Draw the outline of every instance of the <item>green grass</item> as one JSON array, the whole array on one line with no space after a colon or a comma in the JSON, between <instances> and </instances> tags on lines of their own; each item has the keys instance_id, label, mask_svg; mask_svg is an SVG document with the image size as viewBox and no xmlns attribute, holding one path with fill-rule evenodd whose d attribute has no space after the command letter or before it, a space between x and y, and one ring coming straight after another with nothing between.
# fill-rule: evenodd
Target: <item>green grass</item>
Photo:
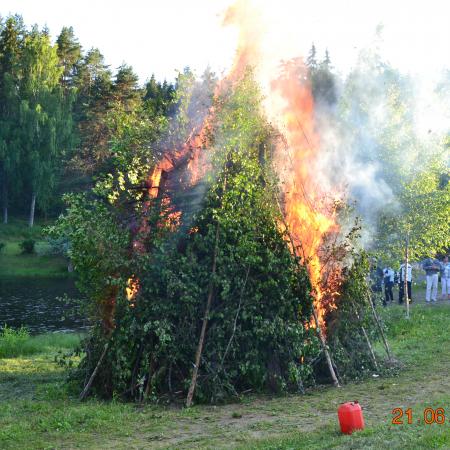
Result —
<instances>
[{"instance_id":1,"label":"green grass","mask_svg":"<svg viewBox=\"0 0 450 450\"><path fill-rule=\"evenodd\" d=\"M172 407L126 404L117 401L105 402L94 399L79 403L75 393L65 381L65 371L53 362L58 350L63 346L59 336L52 336L39 354L0 359L0 449L88 448L93 449L118 448L219 448L264 449L417 449L450 448L450 423L427 425L416 420L422 418L424 407L444 407L450 420L450 302L443 303L434 306L414 305L410 320L404 319L404 310L397 306L389 307L382 311L388 328L389 340L393 352L404 364L397 376L375 378L346 385L341 388L319 387L302 395L292 395L281 397L247 396L239 403L220 406L195 406L189 410ZM340 435L336 412L340 403L356 399L363 405L366 429L349 436ZM394 407L412 408L414 421L412 425L392 425L392 411Z\"/></svg>"},{"instance_id":2,"label":"green grass","mask_svg":"<svg viewBox=\"0 0 450 450\"><path fill-rule=\"evenodd\" d=\"M34 227L30 228L25 220L12 219L8 225L0 224L0 242L6 244L0 253L0 277L4 278L23 277L61 277L68 276L67 267L67 261L62 257L48 254L50 247L45 238L43 230L49 223L41 221L37 223ZM32 239L36 241L35 249L36 253L31 255L23 254L19 244L26 239Z\"/></svg>"}]
</instances>

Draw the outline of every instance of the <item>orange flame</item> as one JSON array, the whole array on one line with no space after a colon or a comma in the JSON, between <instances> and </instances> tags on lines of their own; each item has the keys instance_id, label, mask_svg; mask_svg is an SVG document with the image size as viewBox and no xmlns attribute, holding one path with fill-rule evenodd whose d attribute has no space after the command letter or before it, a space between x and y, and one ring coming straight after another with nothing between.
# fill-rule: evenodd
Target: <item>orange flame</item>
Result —
<instances>
[{"instance_id":1,"label":"orange flame","mask_svg":"<svg viewBox=\"0 0 450 450\"><path fill-rule=\"evenodd\" d=\"M288 54L285 48L292 48L292 42L285 41L281 44L266 36L284 35L281 28L275 29L276 33L268 33L268 25L262 16L249 0L237 0L226 12L224 24L236 24L239 28L239 39L237 51L232 69L215 90L217 94L227 82L238 81L249 67L253 68L254 74L265 98L263 105L267 118L279 131L282 137L277 143L275 166L279 175L286 223L293 238L295 247L293 251L300 254L307 266L313 289L314 304L320 328L325 327L325 316L327 311L334 308L341 281L341 271L340 266L329 262L327 244L340 233L334 206L336 199L343 197L340 188L330 186L320 168L322 150L314 119L314 103L304 64L296 54ZM195 185L205 174L209 168L203 149L211 118L215 112L211 109L209 115L199 129L193 131L183 146L166 154L161 162L154 168L149 176L149 195L150 201L161 196L161 181L163 172L170 172L185 162L184 174L186 185ZM180 212L172 211L168 219L175 229L181 220ZM282 22L272 25L284 27Z\"/></svg>"},{"instance_id":2,"label":"orange flame","mask_svg":"<svg viewBox=\"0 0 450 450\"><path fill-rule=\"evenodd\" d=\"M127 285L125 289L127 298L130 303L130 306L134 306L131 302L133 301L139 291L139 280L133 276L128 279L127 281Z\"/></svg>"},{"instance_id":3,"label":"orange flame","mask_svg":"<svg viewBox=\"0 0 450 450\"><path fill-rule=\"evenodd\" d=\"M334 207L335 199L341 197L338 187L330 190L328 183L323 183L319 162L322 156L319 137L316 131L314 117L314 103L310 86L307 80L307 71L301 59L293 55L281 63L279 55L285 55L284 48L265 37L275 27L284 25L279 23L272 23L270 30L257 10L248 0L238 0L227 11L224 24L237 24L239 28L239 40L237 53L229 80L239 79L249 65L252 69L265 97L263 106L266 116L278 129L282 136L277 145L275 164L281 183L281 190L283 194L285 219L296 248L292 251L299 252L307 266L313 288L314 305L318 318L319 326L324 328L326 311L333 308L338 289L340 277L340 269L331 263L327 265L326 244L331 235L337 236L339 230ZM283 34L279 27L279 32L271 35ZM291 43L286 42L286 47L291 47Z\"/></svg>"},{"instance_id":4,"label":"orange flame","mask_svg":"<svg viewBox=\"0 0 450 450\"><path fill-rule=\"evenodd\" d=\"M322 188L320 174L317 168L321 155L320 141L315 129L314 116L314 104L310 87L305 80L306 71L302 61L298 58L283 64L282 75L273 81L271 86L275 94L279 94L284 101L284 106L278 111L279 125L284 137L284 142L278 145L278 158L283 160L283 167L286 172L282 174L285 205L286 221L302 257L307 264L311 282L313 287L314 305L317 313L319 325L323 327L325 323L324 318L327 308L333 308L335 295L330 291L329 276L324 269L324 245L330 234L337 234L339 230L330 194ZM286 162L286 155L291 160Z\"/></svg>"},{"instance_id":5,"label":"orange flame","mask_svg":"<svg viewBox=\"0 0 450 450\"><path fill-rule=\"evenodd\" d=\"M175 209L171 203L171 197L164 192L163 174L168 174L181 166L182 177L179 181L186 187L195 185L204 178L209 169L209 160L203 151L210 126L210 119L215 111L211 107L201 127L193 129L183 145L165 153L161 161L151 169L147 181L147 198L143 203L142 219L137 233L132 243L132 250L139 253L145 253L144 241L151 231L147 216L147 214L156 200L160 200L161 214L162 220L157 224L155 229L167 228L172 231L176 231L181 224L182 212ZM126 290L128 299L132 300L139 290L139 278L129 278Z\"/></svg>"}]
</instances>

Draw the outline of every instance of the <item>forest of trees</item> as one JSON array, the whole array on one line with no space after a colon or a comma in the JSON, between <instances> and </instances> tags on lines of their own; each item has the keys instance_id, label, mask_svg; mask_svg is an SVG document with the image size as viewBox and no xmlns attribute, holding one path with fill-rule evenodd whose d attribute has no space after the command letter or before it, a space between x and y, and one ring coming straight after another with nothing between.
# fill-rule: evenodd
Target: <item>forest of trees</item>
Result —
<instances>
[{"instance_id":1,"label":"forest of trees","mask_svg":"<svg viewBox=\"0 0 450 450\"><path fill-rule=\"evenodd\" d=\"M82 49L72 27L64 27L53 44L49 30L26 26L19 15L0 19L0 174L3 223L7 223L9 215L27 216L32 227L35 215L55 217L64 210L62 195L67 192L78 192L91 189L99 178L117 169L118 151L130 161L137 152L150 163L160 156L152 144L165 132L174 137L180 130L167 130L170 117L181 112L184 92L193 85L194 75L188 68L180 73L174 83L157 81L153 75L142 87L132 68L125 64L112 71L98 48ZM431 150L414 133L413 100L411 82L386 63L375 53L362 54L357 65L345 80L335 72L328 51L320 59L313 44L306 60L317 108L321 118L346 134L342 144L353 147L353 156L368 167L376 167L379 185L371 190L382 192L387 185L390 192L383 202L372 202L369 209L358 185L354 190L362 217L369 210L370 233L380 232L381 248L399 254L402 239L399 235L399 208L406 208L402 218L411 218L401 223L402 232L420 237L418 255L431 246L441 252L449 242L441 238L445 232L445 203L447 199L448 167L442 154L448 151L448 143L436 142ZM210 89L214 82L214 76L208 69L204 74ZM439 93L448 93L449 79L443 79ZM423 233L424 223L434 224L428 235ZM385 115L378 117L373 114L377 107L382 107ZM425 209L417 208L417 204L434 205Z\"/></svg>"},{"instance_id":2,"label":"forest of trees","mask_svg":"<svg viewBox=\"0 0 450 450\"><path fill-rule=\"evenodd\" d=\"M83 50L71 27L63 27L54 45L47 29L40 30L35 26L28 30L20 16L12 16L0 21L0 174L3 223L7 223L9 214L23 215L28 214L30 227L34 222L35 213L54 215L62 211L61 196L63 192L84 190L91 187L96 177L109 171L112 150L109 143L130 115L138 122L145 122L151 136L160 125L159 123L167 113L174 97L175 86L166 82L159 83L153 75L142 88L131 67L122 64L113 74L98 48Z\"/></svg>"}]
</instances>

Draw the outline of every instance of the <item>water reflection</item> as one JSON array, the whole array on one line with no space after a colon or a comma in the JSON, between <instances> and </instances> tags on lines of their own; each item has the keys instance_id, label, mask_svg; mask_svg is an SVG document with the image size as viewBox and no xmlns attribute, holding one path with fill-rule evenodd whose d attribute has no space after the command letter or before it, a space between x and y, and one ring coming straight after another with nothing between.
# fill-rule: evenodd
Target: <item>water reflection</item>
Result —
<instances>
[{"instance_id":1,"label":"water reflection","mask_svg":"<svg viewBox=\"0 0 450 450\"><path fill-rule=\"evenodd\" d=\"M24 325L33 333L37 333L57 331L79 331L88 328L88 324L81 314L73 310L73 305L61 299L66 293L69 298L80 298L80 292L76 289L73 279L0 279L0 326L6 325L16 328Z\"/></svg>"}]
</instances>

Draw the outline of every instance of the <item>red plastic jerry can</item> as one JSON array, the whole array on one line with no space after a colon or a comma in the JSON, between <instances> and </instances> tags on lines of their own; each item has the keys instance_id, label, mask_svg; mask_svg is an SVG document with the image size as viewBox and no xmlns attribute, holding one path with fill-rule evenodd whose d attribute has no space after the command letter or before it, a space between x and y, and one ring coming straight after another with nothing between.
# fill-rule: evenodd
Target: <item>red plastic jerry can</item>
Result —
<instances>
[{"instance_id":1,"label":"red plastic jerry can","mask_svg":"<svg viewBox=\"0 0 450 450\"><path fill-rule=\"evenodd\" d=\"M364 420L361 405L356 401L354 402L348 402L341 405L338 409L338 415L341 431L342 433L346 434L350 434L356 430L360 430L364 429Z\"/></svg>"}]
</instances>

